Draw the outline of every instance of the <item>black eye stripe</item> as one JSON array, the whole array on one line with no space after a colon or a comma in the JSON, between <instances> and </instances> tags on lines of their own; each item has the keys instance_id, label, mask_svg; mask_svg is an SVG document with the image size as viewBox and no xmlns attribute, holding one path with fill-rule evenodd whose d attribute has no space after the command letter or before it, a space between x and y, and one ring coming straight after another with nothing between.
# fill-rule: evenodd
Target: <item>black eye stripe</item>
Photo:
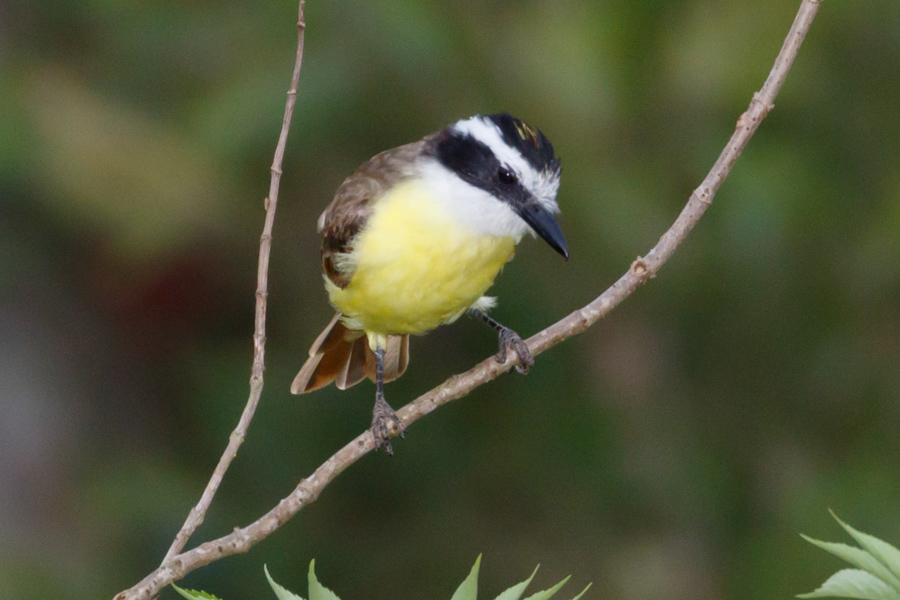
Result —
<instances>
[{"instance_id":1,"label":"black eye stripe","mask_svg":"<svg viewBox=\"0 0 900 600\"><path fill-rule=\"evenodd\" d=\"M446 167L465 181L486 190L493 186L491 182L496 181L498 170L501 166L497 158L487 145L469 135L460 135L450 130L447 130L438 138L434 152L436 158Z\"/></svg>"},{"instance_id":2,"label":"black eye stripe","mask_svg":"<svg viewBox=\"0 0 900 600\"><path fill-rule=\"evenodd\" d=\"M529 176L523 181L518 170L514 169L507 163L502 162L490 145L472 133L451 126L434 136L426 153L462 180L493 195L498 199L507 202L520 202L535 192L525 187L525 181L530 186L559 173L559 164L552 153L552 148L539 131L530 129L522 131L532 132L536 139L540 139L540 149L547 154L549 160L537 164L522 152L522 148L509 145L501 134L501 143L524 159L524 164L518 165L517 159L510 159ZM503 147L495 149L505 156L509 156Z\"/></svg>"}]
</instances>

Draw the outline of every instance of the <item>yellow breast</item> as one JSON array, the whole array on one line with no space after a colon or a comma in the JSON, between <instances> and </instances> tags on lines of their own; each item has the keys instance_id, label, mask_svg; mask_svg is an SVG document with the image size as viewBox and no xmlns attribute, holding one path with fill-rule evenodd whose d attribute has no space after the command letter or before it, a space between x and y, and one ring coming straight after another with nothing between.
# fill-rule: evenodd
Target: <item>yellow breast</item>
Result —
<instances>
[{"instance_id":1,"label":"yellow breast","mask_svg":"<svg viewBox=\"0 0 900 600\"><path fill-rule=\"evenodd\" d=\"M446 206L432 197L427 187L417 182L408 182L399 185L377 203L373 214L357 238L352 251L341 259L356 269L348 286L342 289L325 279L331 303L346 316L348 325L375 334L421 334L457 318L490 287L499 271L512 254L516 242L515 238L484 235L461 226Z\"/></svg>"}]
</instances>

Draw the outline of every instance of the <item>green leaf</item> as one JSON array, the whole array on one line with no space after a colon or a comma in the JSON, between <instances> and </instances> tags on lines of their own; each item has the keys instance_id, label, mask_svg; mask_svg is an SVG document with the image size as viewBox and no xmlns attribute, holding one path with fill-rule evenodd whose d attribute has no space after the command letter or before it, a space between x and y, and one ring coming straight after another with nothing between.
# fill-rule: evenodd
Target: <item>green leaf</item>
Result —
<instances>
[{"instance_id":1,"label":"green leaf","mask_svg":"<svg viewBox=\"0 0 900 600\"><path fill-rule=\"evenodd\" d=\"M813 592L796 596L802 598L843 597L864 600L900 600L900 594L875 576L865 571L858 569L844 569L831 576L823 585Z\"/></svg>"},{"instance_id":2,"label":"green leaf","mask_svg":"<svg viewBox=\"0 0 900 600\"><path fill-rule=\"evenodd\" d=\"M278 600L303 600L303 598L291 592L274 581L269 572L266 565L264 565L264 570L266 577Z\"/></svg>"},{"instance_id":3,"label":"green leaf","mask_svg":"<svg viewBox=\"0 0 900 600\"><path fill-rule=\"evenodd\" d=\"M527 587L533 579L540 565L538 565L528 579L516 585L511 587L499 595L495 600L519 600Z\"/></svg>"},{"instance_id":4,"label":"green leaf","mask_svg":"<svg viewBox=\"0 0 900 600\"><path fill-rule=\"evenodd\" d=\"M169 584L182 596L188 600L220 600L219 598L209 593L203 591L183 589L173 583Z\"/></svg>"},{"instance_id":5,"label":"green leaf","mask_svg":"<svg viewBox=\"0 0 900 600\"><path fill-rule=\"evenodd\" d=\"M805 540L853 565L871 573L898 591L900 591L900 580L886 566L870 553L862 549L839 543L825 542L800 534Z\"/></svg>"},{"instance_id":6,"label":"green leaf","mask_svg":"<svg viewBox=\"0 0 900 600\"><path fill-rule=\"evenodd\" d=\"M478 577L482 555L479 555L476 560L475 563L467 577L458 588L450 600L477 600L477 593Z\"/></svg>"},{"instance_id":7,"label":"green leaf","mask_svg":"<svg viewBox=\"0 0 900 600\"><path fill-rule=\"evenodd\" d=\"M900 550L889 544L873 536L858 531L844 522L832 511L831 514L838 522L857 542L862 548L866 550L888 568L889 568L896 578L900 578Z\"/></svg>"},{"instance_id":8,"label":"green leaf","mask_svg":"<svg viewBox=\"0 0 900 600\"><path fill-rule=\"evenodd\" d=\"M335 593L321 585L317 579L314 570L315 560L313 559L310 564L309 573L309 596L310 600L340 600Z\"/></svg>"},{"instance_id":9,"label":"green leaf","mask_svg":"<svg viewBox=\"0 0 900 600\"><path fill-rule=\"evenodd\" d=\"M580 598L589 590L593 583L589 583L576 597L571 600L580 600Z\"/></svg>"},{"instance_id":10,"label":"green leaf","mask_svg":"<svg viewBox=\"0 0 900 600\"><path fill-rule=\"evenodd\" d=\"M525 599L527 600L547 600L553 596L561 587L567 583L571 576L568 576L554 586L546 590L540 591Z\"/></svg>"}]
</instances>

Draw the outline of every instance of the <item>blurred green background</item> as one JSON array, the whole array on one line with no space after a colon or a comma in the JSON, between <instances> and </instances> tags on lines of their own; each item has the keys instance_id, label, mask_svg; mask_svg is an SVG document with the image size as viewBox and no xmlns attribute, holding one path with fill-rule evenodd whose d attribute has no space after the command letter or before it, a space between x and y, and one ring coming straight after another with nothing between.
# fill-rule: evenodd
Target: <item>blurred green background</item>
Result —
<instances>
[{"instance_id":1,"label":"blurred green background","mask_svg":"<svg viewBox=\"0 0 900 600\"><path fill-rule=\"evenodd\" d=\"M414 425L392 458L370 455L341 476L315 503L251 552L196 571L181 583L231 599L271 597L261 566L287 587L304 592L307 562L315 556L320 579L345 598L448 598L483 551L482 593L495 594L542 564L537 586L573 572L573 589L594 580L590 599L783 599L813 589L840 564L798 537L841 538L828 507L862 530L900 543L900 2L825 2L780 97L702 222L658 277L590 331L541 356L529 377L505 376ZM247 399L258 238L296 42L295 2L42 0L0 5L0 598L108 599L154 569L205 484ZM315 220L343 178L368 157L476 113L508 111L543 129L565 165L559 200L572 258L566 264L543 244L526 239L496 285L498 319L529 335L591 300L655 243L712 164L771 65L800 2L719 0L391 1L311 0L300 90L285 162L271 264L265 393L249 435L193 544L253 521L370 422L372 385L293 398L288 385L330 312L322 287ZM480 324L466 319L413 342L411 370L386 390L396 407L496 351L496 337Z\"/></svg>"}]
</instances>

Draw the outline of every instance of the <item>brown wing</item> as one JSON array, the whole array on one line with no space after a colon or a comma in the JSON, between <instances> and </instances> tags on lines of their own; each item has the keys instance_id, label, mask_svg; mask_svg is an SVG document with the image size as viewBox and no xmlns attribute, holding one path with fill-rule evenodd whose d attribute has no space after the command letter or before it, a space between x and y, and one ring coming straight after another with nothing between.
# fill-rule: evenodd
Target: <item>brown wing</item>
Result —
<instances>
[{"instance_id":1,"label":"brown wing","mask_svg":"<svg viewBox=\"0 0 900 600\"><path fill-rule=\"evenodd\" d=\"M373 207L386 190L411 174L411 166L433 140L430 136L422 140L380 153L362 165L340 185L332 201L319 218L318 230L322 237L322 254L323 268L329 279L341 288L347 287L354 273L345 265L336 260L337 255L350 252L355 237L365 225L372 213Z\"/></svg>"}]
</instances>

